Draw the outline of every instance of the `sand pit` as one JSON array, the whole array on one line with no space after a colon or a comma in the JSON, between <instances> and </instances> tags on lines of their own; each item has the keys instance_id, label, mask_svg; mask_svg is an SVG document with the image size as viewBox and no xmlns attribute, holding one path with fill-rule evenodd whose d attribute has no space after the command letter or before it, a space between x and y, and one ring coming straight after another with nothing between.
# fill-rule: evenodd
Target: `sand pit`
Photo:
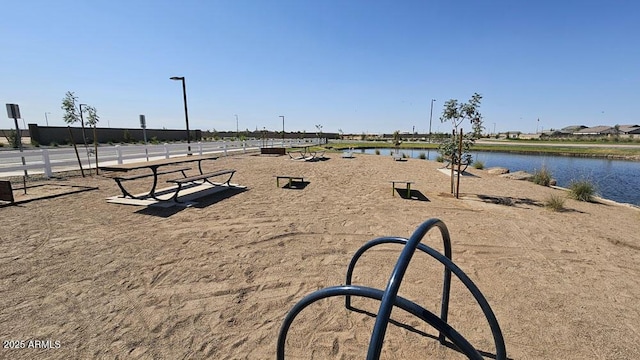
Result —
<instances>
[{"instance_id":1,"label":"sand pit","mask_svg":"<svg viewBox=\"0 0 640 360\"><path fill-rule=\"evenodd\" d=\"M565 195L564 191L508 179L470 168L461 180L461 200L449 196L449 177L438 170L440 163L416 159L397 163L390 156L358 155L353 160L327 153L327 161L297 162L283 156L240 155L217 159L215 167L237 169L234 182L248 187L241 191L228 190L201 199L190 207L153 208L106 203L106 198L120 194L114 181L104 176L69 179L75 185L100 189L1 208L0 303L0 337L4 341L50 340L56 349L0 349L0 358L23 359L46 358L275 359L277 336L284 318L293 305L315 290L344 283L347 266L354 252L367 241L382 236L408 236L427 218L440 218L450 228L454 260L482 291L494 311L504 335L508 356L512 359L629 359L640 358L640 210L632 207L608 203L588 203L566 200L564 212L552 212L541 206L551 194ZM286 349L288 359L364 359L375 319L367 314L345 310L342 298L321 301L306 309L291 326ZM389 325L382 353L383 359L461 359L466 357L436 341L437 332L406 313L395 309L391 316L399 325ZM459 281L453 281L448 322L485 354L495 354L490 330L477 304ZM431 257L416 254L399 291L401 295L438 314L443 270ZM383 289L401 248L384 245L361 259L354 275L354 283ZM305 187L289 189L277 188L275 175L304 176ZM392 196L390 180L413 180L411 197ZM354 306L374 314L380 303L356 298ZM443 245L435 231L424 242L440 251Z\"/></svg>"}]
</instances>

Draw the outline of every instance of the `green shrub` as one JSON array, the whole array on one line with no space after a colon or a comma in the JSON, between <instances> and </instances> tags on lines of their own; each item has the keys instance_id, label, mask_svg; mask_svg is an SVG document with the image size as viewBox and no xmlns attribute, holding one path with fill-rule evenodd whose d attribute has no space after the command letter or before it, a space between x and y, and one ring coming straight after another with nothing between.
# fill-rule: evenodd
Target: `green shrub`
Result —
<instances>
[{"instance_id":1,"label":"green shrub","mask_svg":"<svg viewBox=\"0 0 640 360\"><path fill-rule=\"evenodd\" d=\"M547 169L543 167L542 169L535 171L535 172L531 180L533 182L536 184L544 186L549 186L552 178L551 172Z\"/></svg>"},{"instance_id":2,"label":"green shrub","mask_svg":"<svg viewBox=\"0 0 640 360\"><path fill-rule=\"evenodd\" d=\"M135 141L132 136L128 130L129 129L125 129L123 135L123 141L126 143L130 143Z\"/></svg>"},{"instance_id":3,"label":"green shrub","mask_svg":"<svg viewBox=\"0 0 640 360\"><path fill-rule=\"evenodd\" d=\"M35 147L40 147L40 146L39 142L33 139L31 139L31 145Z\"/></svg>"},{"instance_id":4,"label":"green shrub","mask_svg":"<svg viewBox=\"0 0 640 360\"><path fill-rule=\"evenodd\" d=\"M474 160L473 167L476 169L480 169L478 170L484 169L484 163L482 161L476 160L475 162Z\"/></svg>"},{"instance_id":5,"label":"green shrub","mask_svg":"<svg viewBox=\"0 0 640 360\"><path fill-rule=\"evenodd\" d=\"M53 147L57 147L60 145L56 142L54 141L50 143L50 146Z\"/></svg>"},{"instance_id":6,"label":"green shrub","mask_svg":"<svg viewBox=\"0 0 640 360\"><path fill-rule=\"evenodd\" d=\"M376 149L375 152L376 155L380 155L380 150L378 149Z\"/></svg>"},{"instance_id":7,"label":"green shrub","mask_svg":"<svg viewBox=\"0 0 640 360\"><path fill-rule=\"evenodd\" d=\"M425 160L426 158L426 154L423 152L422 151L419 155L419 159Z\"/></svg>"},{"instance_id":8,"label":"green shrub","mask_svg":"<svg viewBox=\"0 0 640 360\"><path fill-rule=\"evenodd\" d=\"M6 138L9 145L10 146L17 149L19 146L19 138L16 130L10 130L8 136L3 130L3 134L5 138Z\"/></svg>"},{"instance_id":9,"label":"green shrub","mask_svg":"<svg viewBox=\"0 0 640 360\"><path fill-rule=\"evenodd\" d=\"M560 211L564 209L565 198L564 200L564 198L560 196L555 194L551 194L545 201L544 206L548 209L554 211Z\"/></svg>"},{"instance_id":10,"label":"green shrub","mask_svg":"<svg viewBox=\"0 0 640 360\"><path fill-rule=\"evenodd\" d=\"M437 163L438 162L442 162L440 163L444 162L444 156L440 155L439 154L436 158Z\"/></svg>"},{"instance_id":11,"label":"green shrub","mask_svg":"<svg viewBox=\"0 0 640 360\"><path fill-rule=\"evenodd\" d=\"M592 201L593 196L595 192L595 188L593 184L586 180L581 180L579 181L572 181L569 187L569 193L570 197L576 200L589 202Z\"/></svg>"}]
</instances>

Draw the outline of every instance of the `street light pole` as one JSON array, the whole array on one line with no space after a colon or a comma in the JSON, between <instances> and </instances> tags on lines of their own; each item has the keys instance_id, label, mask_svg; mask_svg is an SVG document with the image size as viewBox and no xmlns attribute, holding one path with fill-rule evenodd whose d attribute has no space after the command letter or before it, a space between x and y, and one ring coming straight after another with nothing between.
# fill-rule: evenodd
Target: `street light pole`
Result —
<instances>
[{"instance_id":1,"label":"street light pole","mask_svg":"<svg viewBox=\"0 0 640 360\"><path fill-rule=\"evenodd\" d=\"M46 122L46 126L50 126L48 124L48 119L47 114L51 114L50 112L46 112L44 113Z\"/></svg>"},{"instance_id":2,"label":"street light pole","mask_svg":"<svg viewBox=\"0 0 640 360\"><path fill-rule=\"evenodd\" d=\"M431 143L431 134L432 118L433 106L433 102L437 100L434 99L431 99L430 115L429 130L429 143Z\"/></svg>"},{"instance_id":3,"label":"street light pole","mask_svg":"<svg viewBox=\"0 0 640 360\"><path fill-rule=\"evenodd\" d=\"M190 133L189 129L188 112L187 101L186 88L185 77L172 77L169 79L174 80L179 80L182 82L183 96L184 107L185 115L186 130L187 134L188 151L187 155L190 156L192 155L190 143Z\"/></svg>"},{"instance_id":4,"label":"street light pole","mask_svg":"<svg viewBox=\"0 0 640 360\"><path fill-rule=\"evenodd\" d=\"M282 145L284 148L284 136L285 132L284 119L286 117L282 116L278 116L282 118L283 125L282 136Z\"/></svg>"},{"instance_id":5,"label":"street light pole","mask_svg":"<svg viewBox=\"0 0 640 360\"><path fill-rule=\"evenodd\" d=\"M238 120L238 116L239 115L235 114L236 120L236 137L239 138L239 131Z\"/></svg>"}]
</instances>

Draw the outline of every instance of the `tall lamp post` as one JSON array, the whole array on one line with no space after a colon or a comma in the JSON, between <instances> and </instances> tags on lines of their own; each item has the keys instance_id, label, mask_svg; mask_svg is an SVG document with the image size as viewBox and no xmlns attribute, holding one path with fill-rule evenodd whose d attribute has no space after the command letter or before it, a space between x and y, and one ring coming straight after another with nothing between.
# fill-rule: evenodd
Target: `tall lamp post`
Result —
<instances>
[{"instance_id":1,"label":"tall lamp post","mask_svg":"<svg viewBox=\"0 0 640 360\"><path fill-rule=\"evenodd\" d=\"M431 143L431 132L432 120L433 104L436 99L431 99L430 115L429 130L429 143Z\"/></svg>"},{"instance_id":2,"label":"tall lamp post","mask_svg":"<svg viewBox=\"0 0 640 360\"><path fill-rule=\"evenodd\" d=\"M284 148L284 136L285 132L284 119L286 117L282 116L278 116L282 118L283 127L282 134L282 145Z\"/></svg>"},{"instance_id":3,"label":"tall lamp post","mask_svg":"<svg viewBox=\"0 0 640 360\"><path fill-rule=\"evenodd\" d=\"M236 137L239 138L239 131L238 120L238 116L239 115L235 114L236 122Z\"/></svg>"},{"instance_id":4,"label":"tall lamp post","mask_svg":"<svg viewBox=\"0 0 640 360\"><path fill-rule=\"evenodd\" d=\"M49 112L45 112L44 114L45 116L46 126L50 126L48 124L48 119L47 114L52 114Z\"/></svg>"},{"instance_id":5,"label":"tall lamp post","mask_svg":"<svg viewBox=\"0 0 640 360\"><path fill-rule=\"evenodd\" d=\"M185 77L177 77L175 76L170 78L172 80L178 80L182 82L183 95L184 105L185 116L186 128L187 135L188 151L187 155L190 156L192 155L190 143L190 134L189 127L188 114L187 99L186 90Z\"/></svg>"}]
</instances>

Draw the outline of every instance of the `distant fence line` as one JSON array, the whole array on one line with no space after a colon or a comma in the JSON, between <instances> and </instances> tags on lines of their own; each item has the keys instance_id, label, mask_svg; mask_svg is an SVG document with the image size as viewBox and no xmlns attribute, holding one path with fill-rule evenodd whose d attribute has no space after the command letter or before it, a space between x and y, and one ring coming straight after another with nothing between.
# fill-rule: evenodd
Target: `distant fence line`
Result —
<instances>
[{"instance_id":1,"label":"distant fence line","mask_svg":"<svg viewBox=\"0 0 640 360\"><path fill-rule=\"evenodd\" d=\"M85 127L84 137L81 127L75 126L40 126L36 124L28 124L28 130L21 129L21 137L30 137L32 142L42 145L63 144L68 144L73 141L77 144L84 143L84 138L89 142L94 142L94 128ZM198 129L189 131L191 141L199 141L212 138L221 139L239 138L254 139L284 138L289 139L309 139L319 137L319 133L309 132L285 132L283 137L282 132L270 131L265 130L261 131L204 131ZM95 136L99 143L117 143L140 142L144 140L145 136L143 129L139 128L113 128L95 127ZM171 141L187 141L186 129L146 129L146 139L150 141L155 140L160 142ZM337 139L341 136L336 133L322 133L320 137L324 139ZM11 130L4 130L6 134L10 134Z\"/></svg>"}]
</instances>

